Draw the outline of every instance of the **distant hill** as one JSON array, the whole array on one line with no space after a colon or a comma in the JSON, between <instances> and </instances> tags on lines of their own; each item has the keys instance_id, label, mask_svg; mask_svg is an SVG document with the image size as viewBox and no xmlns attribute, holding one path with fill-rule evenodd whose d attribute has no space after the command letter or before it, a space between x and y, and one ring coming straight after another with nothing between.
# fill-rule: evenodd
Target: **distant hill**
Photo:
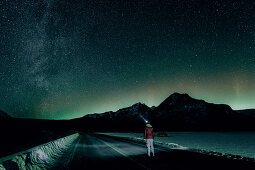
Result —
<instances>
[{"instance_id":1,"label":"distant hill","mask_svg":"<svg viewBox=\"0 0 255 170\"><path fill-rule=\"evenodd\" d=\"M138 103L126 108L121 109L115 112L108 112L100 114L90 114L78 119L73 120L75 123L77 128L85 130L96 131L138 131L143 129L145 124L144 119L149 120L157 130L180 131L189 131L193 130L204 131L210 130L215 131L238 130L255 130L255 117L252 111L233 111L229 105L208 103L202 100L198 100L191 97L187 94L174 93L167 98L157 107L149 107L142 103Z\"/></svg>"},{"instance_id":2,"label":"distant hill","mask_svg":"<svg viewBox=\"0 0 255 170\"><path fill-rule=\"evenodd\" d=\"M10 119L12 117L10 116L6 113L4 111L0 110L0 120Z\"/></svg>"},{"instance_id":3,"label":"distant hill","mask_svg":"<svg viewBox=\"0 0 255 170\"><path fill-rule=\"evenodd\" d=\"M255 109L247 109L243 110L236 110L236 112L240 114L249 116L254 117L255 117Z\"/></svg>"}]
</instances>

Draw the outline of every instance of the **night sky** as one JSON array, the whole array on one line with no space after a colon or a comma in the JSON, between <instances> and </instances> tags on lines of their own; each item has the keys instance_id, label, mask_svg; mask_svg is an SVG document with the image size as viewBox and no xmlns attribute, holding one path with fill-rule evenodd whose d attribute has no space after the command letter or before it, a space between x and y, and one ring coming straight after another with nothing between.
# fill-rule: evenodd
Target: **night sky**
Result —
<instances>
[{"instance_id":1,"label":"night sky","mask_svg":"<svg viewBox=\"0 0 255 170\"><path fill-rule=\"evenodd\" d=\"M66 119L80 117L90 113L100 113L112 110L113 111L126 107L138 102L144 103L150 106L157 106L167 97L174 92L187 93L192 97L205 100L209 102L228 104L234 109L242 109L255 108L255 1L201 0L170 0L166 1L146 0L119 0L113 1L95 0L0 0L0 109L15 117L33 118Z\"/></svg>"}]
</instances>

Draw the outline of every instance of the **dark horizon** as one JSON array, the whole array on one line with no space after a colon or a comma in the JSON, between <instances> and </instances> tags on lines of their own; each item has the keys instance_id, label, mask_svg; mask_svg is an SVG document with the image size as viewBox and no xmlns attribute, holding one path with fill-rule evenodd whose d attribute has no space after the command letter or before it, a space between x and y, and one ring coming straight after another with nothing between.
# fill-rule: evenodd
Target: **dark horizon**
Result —
<instances>
[{"instance_id":1,"label":"dark horizon","mask_svg":"<svg viewBox=\"0 0 255 170\"><path fill-rule=\"evenodd\" d=\"M214 104L216 103L211 103L207 101L202 99L194 98L188 94L186 93L181 93L175 92L171 94L170 94L166 99L162 100L160 104L156 106L148 106L144 103L142 102L132 103L134 104L121 108L116 109L118 110L109 110L99 113L93 113L85 114L80 117L77 117L69 119L54 119L38 118L19 118L17 119L32 120L72 120L81 118L87 115L100 114L102 114L110 112L115 112L125 109L129 108L135 105L140 104L144 105L150 108L156 108L161 104L167 99L172 96L172 95L176 95L181 96L186 95L192 99L196 100L203 101L209 104ZM251 112L255 111L255 109L251 108L252 109L247 109L235 110L228 105L226 106L228 106L234 111L253 111ZM8 115L6 116L11 116L8 113L3 110L0 109L0 111L2 111L6 114ZM218 104L221 105L227 105L225 104ZM14 118L16 117L11 117Z\"/></svg>"}]
</instances>

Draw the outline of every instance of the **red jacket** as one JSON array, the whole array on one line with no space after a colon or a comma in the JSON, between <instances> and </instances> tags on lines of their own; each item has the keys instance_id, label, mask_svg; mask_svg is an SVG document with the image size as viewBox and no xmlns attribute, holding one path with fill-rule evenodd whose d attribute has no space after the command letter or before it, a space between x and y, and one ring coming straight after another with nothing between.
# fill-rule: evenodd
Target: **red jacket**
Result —
<instances>
[{"instance_id":1,"label":"red jacket","mask_svg":"<svg viewBox=\"0 0 255 170\"><path fill-rule=\"evenodd\" d=\"M144 135L144 139L154 139L154 137L153 128L151 127L146 127L145 130Z\"/></svg>"}]
</instances>

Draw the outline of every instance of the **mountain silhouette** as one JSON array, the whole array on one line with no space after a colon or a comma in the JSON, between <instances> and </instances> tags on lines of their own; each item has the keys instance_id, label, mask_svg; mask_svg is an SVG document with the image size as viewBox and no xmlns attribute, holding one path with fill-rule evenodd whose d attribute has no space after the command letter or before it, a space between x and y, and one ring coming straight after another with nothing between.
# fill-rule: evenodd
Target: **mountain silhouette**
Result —
<instances>
[{"instance_id":1,"label":"mountain silhouette","mask_svg":"<svg viewBox=\"0 0 255 170\"><path fill-rule=\"evenodd\" d=\"M111 111L99 114L99 113L85 115L83 117L70 120L51 120L29 119L22 119L12 118L4 112L0 110L0 126L3 132L8 127L14 131L32 131L31 126L35 132L45 130L62 131L67 130L71 130L111 132L124 132L122 131L130 132L143 131L145 125L145 121L149 121L157 131L220 131L255 130L255 109L239 110L238 111L232 110L230 106L223 104L217 104L209 103L203 100L194 99L187 94L173 93L160 104L156 108L155 106L149 107L142 103L137 103L129 107L123 108L115 112Z\"/></svg>"},{"instance_id":2,"label":"mountain silhouette","mask_svg":"<svg viewBox=\"0 0 255 170\"><path fill-rule=\"evenodd\" d=\"M146 121L151 114L152 109L144 104L140 103L137 103L133 105L132 106L121 109L115 112L112 112L112 111L99 114L91 114L84 116L84 117L72 120L76 126L76 128L83 130L96 131L124 131L122 130L129 131L135 131L138 129L143 128L145 119Z\"/></svg>"},{"instance_id":3,"label":"mountain silhouette","mask_svg":"<svg viewBox=\"0 0 255 170\"><path fill-rule=\"evenodd\" d=\"M195 130L202 131L215 130L219 131L234 130L255 130L254 121L255 123L255 117L250 114L245 114L239 111L232 110L230 106L223 104L218 104L208 103L203 100L194 99L187 94L174 93L167 98L157 107L149 107L144 104L140 103L121 109L115 112L109 112L98 114L91 114L75 120L78 129L93 131L139 131L143 129L145 124L145 120L149 120L157 130L166 131L186 131Z\"/></svg>"},{"instance_id":4,"label":"mountain silhouette","mask_svg":"<svg viewBox=\"0 0 255 170\"><path fill-rule=\"evenodd\" d=\"M1 110L0 111L0 120L4 120L9 119L12 117L10 116L5 112Z\"/></svg>"},{"instance_id":5,"label":"mountain silhouette","mask_svg":"<svg viewBox=\"0 0 255 170\"><path fill-rule=\"evenodd\" d=\"M248 116L255 117L255 109L246 109L244 110L236 110L236 112L238 112L240 114L247 115Z\"/></svg>"}]
</instances>

